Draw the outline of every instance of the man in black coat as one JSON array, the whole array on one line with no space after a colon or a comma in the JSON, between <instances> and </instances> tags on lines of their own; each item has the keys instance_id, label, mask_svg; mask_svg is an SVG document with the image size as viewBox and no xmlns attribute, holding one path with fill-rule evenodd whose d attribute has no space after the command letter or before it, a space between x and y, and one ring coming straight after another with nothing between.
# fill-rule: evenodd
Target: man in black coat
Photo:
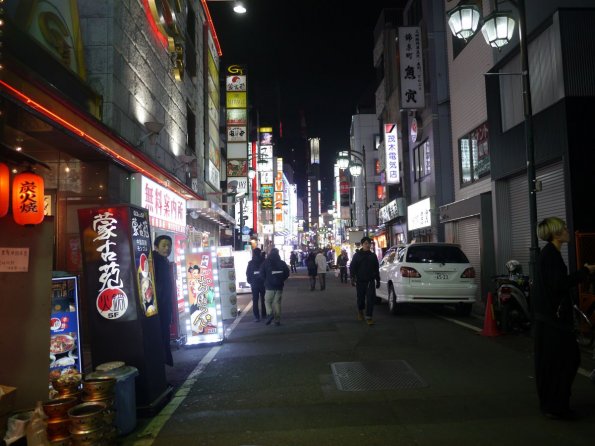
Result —
<instances>
[{"instance_id":1,"label":"man in black coat","mask_svg":"<svg viewBox=\"0 0 595 446\"><path fill-rule=\"evenodd\" d=\"M280 325L281 306L282 294L285 280L289 277L290 273L289 268L285 262L281 259L277 248L272 248L269 254L261 266L260 271L260 275L264 278L266 311L269 316L266 322L267 326L274 320L276 326Z\"/></svg>"},{"instance_id":2,"label":"man in black coat","mask_svg":"<svg viewBox=\"0 0 595 446\"><path fill-rule=\"evenodd\" d=\"M376 294L375 289L380 287L379 264L378 259L375 253L370 250L372 241L368 236L361 239L361 249L356 252L353 257L350 264L350 274L352 279L352 283L356 288L357 298L358 320L364 320L364 308L365 310L365 320L368 325L374 325L373 316L373 310L376 298Z\"/></svg>"},{"instance_id":3,"label":"man in black coat","mask_svg":"<svg viewBox=\"0 0 595 446\"><path fill-rule=\"evenodd\" d=\"M171 253L172 247L172 239L166 235L161 235L155 238L154 245L153 256L157 304L163 346L164 348L164 363L173 367L173 359L170 344L170 325L172 321L172 303L174 295L174 280L168 258Z\"/></svg>"}]
</instances>

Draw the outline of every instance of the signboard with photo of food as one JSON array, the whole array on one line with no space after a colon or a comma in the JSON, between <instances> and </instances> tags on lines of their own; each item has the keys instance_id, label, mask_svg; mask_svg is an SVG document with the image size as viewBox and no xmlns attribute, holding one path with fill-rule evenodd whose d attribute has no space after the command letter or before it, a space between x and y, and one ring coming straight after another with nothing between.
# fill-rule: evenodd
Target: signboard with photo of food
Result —
<instances>
[{"instance_id":1,"label":"signboard with photo of food","mask_svg":"<svg viewBox=\"0 0 595 446\"><path fill-rule=\"evenodd\" d=\"M52 279L51 311L50 322L49 380L56 379L64 375L82 373L82 362L80 356L79 319L78 310L78 283L76 275L66 277L56 277Z\"/></svg>"}]
</instances>

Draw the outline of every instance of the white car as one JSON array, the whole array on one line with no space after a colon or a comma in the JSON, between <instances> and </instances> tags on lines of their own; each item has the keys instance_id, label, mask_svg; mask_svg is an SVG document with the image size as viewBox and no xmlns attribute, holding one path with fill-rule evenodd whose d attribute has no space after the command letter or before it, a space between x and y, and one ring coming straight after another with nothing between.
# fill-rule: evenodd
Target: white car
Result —
<instances>
[{"instance_id":1,"label":"white car","mask_svg":"<svg viewBox=\"0 0 595 446\"><path fill-rule=\"evenodd\" d=\"M459 315L470 315L472 305L475 301L477 286L475 282L475 271L458 245L445 243L414 243L409 245L392 247L388 250L380 264L380 287L377 291L377 296L388 301L389 311L393 314L397 314L399 304L406 303L426 303L455 304Z\"/></svg>"}]
</instances>

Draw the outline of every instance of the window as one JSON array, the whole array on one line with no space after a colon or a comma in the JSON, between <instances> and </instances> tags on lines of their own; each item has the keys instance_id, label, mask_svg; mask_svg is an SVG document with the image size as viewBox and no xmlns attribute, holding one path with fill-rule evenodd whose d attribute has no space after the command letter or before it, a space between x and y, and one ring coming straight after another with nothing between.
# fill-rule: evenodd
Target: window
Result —
<instances>
[{"instance_id":1,"label":"window","mask_svg":"<svg viewBox=\"0 0 595 446\"><path fill-rule=\"evenodd\" d=\"M428 139L425 142L421 144L414 148L413 152L414 168L414 175L416 182L423 178L431 174L431 156L430 143Z\"/></svg>"},{"instance_id":2,"label":"window","mask_svg":"<svg viewBox=\"0 0 595 446\"><path fill-rule=\"evenodd\" d=\"M490 173L490 161L488 141L488 130L487 123L484 123L468 134L459 139L460 182L462 186L474 183Z\"/></svg>"},{"instance_id":3,"label":"window","mask_svg":"<svg viewBox=\"0 0 595 446\"><path fill-rule=\"evenodd\" d=\"M187 118L187 147L191 150L191 154L195 153L196 147L196 119L194 114L192 110L188 104L186 108Z\"/></svg>"}]
</instances>

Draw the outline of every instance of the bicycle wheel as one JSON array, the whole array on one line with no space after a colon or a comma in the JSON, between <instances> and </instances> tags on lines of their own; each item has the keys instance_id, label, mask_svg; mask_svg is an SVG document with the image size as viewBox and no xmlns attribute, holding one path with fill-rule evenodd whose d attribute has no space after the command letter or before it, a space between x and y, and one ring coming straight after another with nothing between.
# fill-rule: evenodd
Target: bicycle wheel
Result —
<instances>
[{"instance_id":1,"label":"bicycle wheel","mask_svg":"<svg viewBox=\"0 0 595 446\"><path fill-rule=\"evenodd\" d=\"M593 344L594 338L594 334L593 327L588 317L575 305L573 310L574 320L574 325L577 341L580 345L585 347L589 347Z\"/></svg>"}]
</instances>

